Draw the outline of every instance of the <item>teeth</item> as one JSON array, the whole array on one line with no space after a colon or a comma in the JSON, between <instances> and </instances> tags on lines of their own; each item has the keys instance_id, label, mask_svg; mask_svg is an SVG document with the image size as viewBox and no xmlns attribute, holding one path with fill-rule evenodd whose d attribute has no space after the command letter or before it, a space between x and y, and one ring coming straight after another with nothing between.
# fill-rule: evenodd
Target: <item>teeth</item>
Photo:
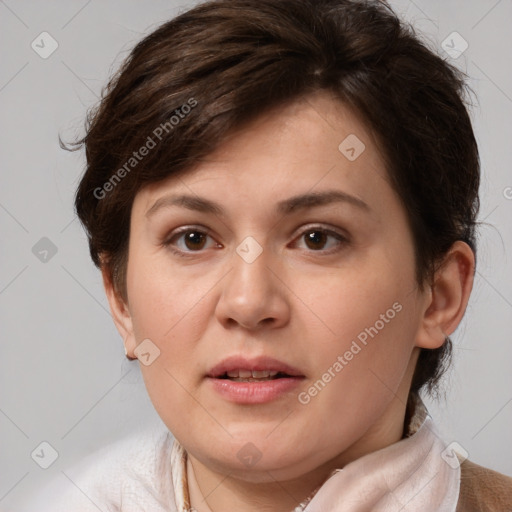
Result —
<instances>
[{"instance_id":1,"label":"teeth","mask_svg":"<svg viewBox=\"0 0 512 512\"><path fill-rule=\"evenodd\" d=\"M226 373L229 378L239 378L246 379L250 378L259 379L271 378L278 374L278 371L273 371L263 370L257 371L245 370L242 369L238 370L232 370Z\"/></svg>"},{"instance_id":2,"label":"teeth","mask_svg":"<svg viewBox=\"0 0 512 512\"><path fill-rule=\"evenodd\" d=\"M255 378L267 378L270 376L270 372L268 371L263 370L261 371L252 371L252 377Z\"/></svg>"}]
</instances>

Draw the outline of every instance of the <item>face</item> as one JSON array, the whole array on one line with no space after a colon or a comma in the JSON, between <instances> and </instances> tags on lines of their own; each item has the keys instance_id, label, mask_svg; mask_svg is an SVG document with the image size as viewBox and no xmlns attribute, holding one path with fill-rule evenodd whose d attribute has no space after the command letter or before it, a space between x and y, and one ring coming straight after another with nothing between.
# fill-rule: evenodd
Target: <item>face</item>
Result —
<instances>
[{"instance_id":1,"label":"face","mask_svg":"<svg viewBox=\"0 0 512 512\"><path fill-rule=\"evenodd\" d=\"M404 209L389 181L376 141L358 117L345 106L323 92L270 112L236 133L204 161L181 176L142 189L136 197L132 209L127 278L127 328L130 351L146 339L141 367L148 392L160 417L193 458L224 474L235 471L247 480L281 479L298 477L335 459L346 461L378 447L389 431L401 432L403 417L392 423L406 401L425 301L416 284L413 240Z\"/></svg>"}]
</instances>

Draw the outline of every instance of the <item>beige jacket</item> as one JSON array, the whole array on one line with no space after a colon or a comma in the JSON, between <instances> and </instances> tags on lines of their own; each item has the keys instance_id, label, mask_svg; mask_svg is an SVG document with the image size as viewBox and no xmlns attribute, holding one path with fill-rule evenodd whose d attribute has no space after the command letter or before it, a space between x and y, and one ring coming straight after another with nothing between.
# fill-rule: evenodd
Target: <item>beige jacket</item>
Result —
<instances>
[{"instance_id":1,"label":"beige jacket","mask_svg":"<svg viewBox=\"0 0 512 512\"><path fill-rule=\"evenodd\" d=\"M507 476L465 460L461 465L461 480L459 500L457 508L457 512L512 512L512 477Z\"/></svg>"}]
</instances>

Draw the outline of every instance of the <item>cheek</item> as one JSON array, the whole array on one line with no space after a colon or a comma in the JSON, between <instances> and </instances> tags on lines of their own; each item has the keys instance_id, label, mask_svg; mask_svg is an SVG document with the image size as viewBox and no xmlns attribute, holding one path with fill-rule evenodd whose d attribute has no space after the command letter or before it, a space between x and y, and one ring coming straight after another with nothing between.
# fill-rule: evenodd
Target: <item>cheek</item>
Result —
<instances>
[{"instance_id":1,"label":"cheek","mask_svg":"<svg viewBox=\"0 0 512 512\"><path fill-rule=\"evenodd\" d=\"M127 279L130 304L134 328L138 341L146 337L153 338L163 344L167 344L177 337L177 333L188 329L193 331L203 307L202 299L214 285L216 281L215 277L197 271L175 270L166 259L165 255L154 258L148 257L135 253L129 264ZM188 333L182 340L189 340L192 333Z\"/></svg>"},{"instance_id":2,"label":"cheek","mask_svg":"<svg viewBox=\"0 0 512 512\"><path fill-rule=\"evenodd\" d=\"M412 271L390 268L373 261L368 261L321 276L295 279L294 293L309 307L311 322L319 325L325 335L317 337L330 347L333 343L347 344L367 329L372 330L376 323L378 331L399 330L403 314L398 314L397 309L402 309L405 303L410 302L413 297L410 292L414 285L414 277ZM393 329L388 328L392 325Z\"/></svg>"},{"instance_id":3,"label":"cheek","mask_svg":"<svg viewBox=\"0 0 512 512\"><path fill-rule=\"evenodd\" d=\"M393 389L397 388L407 367L414 344L419 318L415 303L416 295L410 291L415 287L413 264L409 268L387 265L385 257L379 261L374 261L333 274L318 285L318 293L312 294L305 280L298 292L307 296L312 308L322 320L316 325L324 335L316 336L314 330L310 329L309 344L314 343L314 350L304 345L311 358L311 366L314 370L314 378L329 382L329 390L319 402L325 400L333 403L352 402L358 397L364 397L371 401L383 395L379 391L390 394L380 380Z\"/></svg>"},{"instance_id":4,"label":"cheek","mask_svg":"<svg viewBox=\"0 0 512 512\"><path fill-rule=\"evenodd\" d=\"M134 333L138 344L147 337L158 347L159 357L149 366L141 365L141 370L151 399L158 411L165 412L172 401L173 410L182 405L185 413L190 410L189 396L183 389L193 392L198 376L190 369L197 369L199 361L204 360L204 354L200 353L205 331L212 320L212 304L211 297L215 287L222 275L217 272L206 272L188 267L176 271L170 264L165 255L154 257L141 251L134 251L130 255L127 277L128 290Z\"/></svg>"},{"instance_id":5,"label":"cheek","mask_svg":"<svg viewBox=\"0 0 512 512\"><path fill-rule=\"evenodd\" d=\"M159 355L151 365L139 364L147 391L153 405L170 430L185 436L187 431L181 433L181 429L190 424L194 417L191 396L194 392L190 369L197 367L198 355L196 351L203 332L207 314L204 310L206 301L200 301L212 285L207 277L200 279L191 286L190 276L185 278L171 272L163 265L147 265L132 258L133 270L128 286L129 296L134 298L130 302L134 333L138 344L147 337L158 347Z\"/></svg>"}]
</instances>

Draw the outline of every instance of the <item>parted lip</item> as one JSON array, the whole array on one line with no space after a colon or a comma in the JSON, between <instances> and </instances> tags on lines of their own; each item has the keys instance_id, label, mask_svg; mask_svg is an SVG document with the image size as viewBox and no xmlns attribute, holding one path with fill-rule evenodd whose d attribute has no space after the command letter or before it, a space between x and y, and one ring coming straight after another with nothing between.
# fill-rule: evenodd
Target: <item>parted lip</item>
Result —
<instances>
[{"instance_id":1,"label":"parted lip","mask_svg":"<svg viewBox=\"0 0 512 512\"><path fill-rule=\"evenodd\" d=\"M263 371L276 371L292 377L304 377L303 373L298 369L288 364L273 358L265 356L261 356L256 358L250 358L240 355L234 355L226 358L209 370L207 377L213 378L217 378L222 376L228 372L236 370Z\"/></svg>"}]
</instances>

